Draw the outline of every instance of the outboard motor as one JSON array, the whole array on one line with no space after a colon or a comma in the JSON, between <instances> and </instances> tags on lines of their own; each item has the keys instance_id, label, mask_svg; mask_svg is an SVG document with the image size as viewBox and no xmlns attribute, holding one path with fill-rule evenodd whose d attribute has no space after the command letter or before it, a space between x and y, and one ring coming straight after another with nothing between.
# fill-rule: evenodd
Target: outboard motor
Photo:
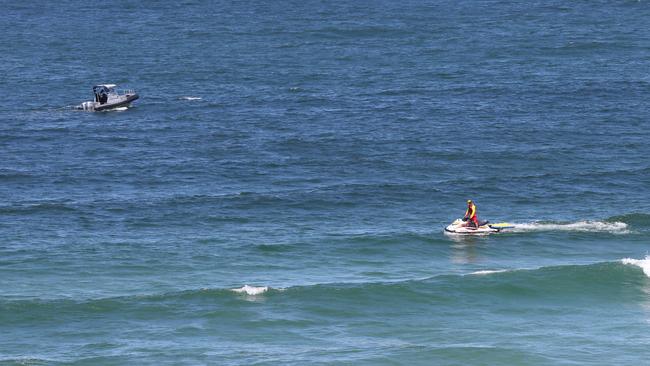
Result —
<instances>
[{"instance_id":1,"label":"outboard motor","mask_svg":"<svg viewBox=\"0 0 650 366\"><path fill-rule=\"evenodd\" d=\"M87 102L83 102L78 108L85 111L94 111L95 109L95 103L97 102L85 101Z\"/></svg>"}]
</instances>

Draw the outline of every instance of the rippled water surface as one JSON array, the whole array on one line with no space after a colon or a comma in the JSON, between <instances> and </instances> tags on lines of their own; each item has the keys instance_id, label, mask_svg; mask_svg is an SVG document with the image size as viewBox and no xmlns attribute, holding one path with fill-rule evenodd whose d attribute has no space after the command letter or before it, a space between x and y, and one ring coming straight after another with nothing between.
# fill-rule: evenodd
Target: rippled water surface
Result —
<instances>
[{"instance_id":1,"label":"rippled water surface","mask_svg":"<svg viewBox=\"0 0 650 366\"><path fill-rule=\"evenodd\" d=\"M640 365L650 360L650 175L649 120L650 6L646 1L559 1L518 3L490 1L223 2L195 1L142 3L119 1L96 4L64 0L54 3L0 2L0 76L0 365L147 365L178 364L259 365ZM463 214L468 197L476 201L480 218L515 223L515 230L486 237L445 236L442 228ZM142 97L126 110L95 113L76 111L74 106L92 98L91 86L108 82L136 90Z\"/></svg>"}]
</instances>

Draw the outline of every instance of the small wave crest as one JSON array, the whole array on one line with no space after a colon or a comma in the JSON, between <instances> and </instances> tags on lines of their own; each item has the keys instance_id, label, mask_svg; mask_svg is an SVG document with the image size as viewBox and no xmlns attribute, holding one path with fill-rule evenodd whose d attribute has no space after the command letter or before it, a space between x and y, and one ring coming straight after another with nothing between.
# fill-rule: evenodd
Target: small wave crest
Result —
<instances>
[{"instance_id":1,"label":"small wave crest","mask_svg":"<svg viewBox=\"0 0 650 366\"><path fill-rule=\"evenodd\" d=\"M511 270L503 269L501 270L481 270L469 273L469 275L487 275L491 274L508 272Z\"/></svg>"},{"instance_id":2,"label":"small wave crest","mask_svg":"<svg viewBox=\"0 0 650 366\"><path fill-rule=\"evenodd\" d=\"M243 287L239 288L231 289L231 291L238 293L244 293L250 296L254 296L263 294L269 290L268 286L257 287L253 286L245 285Z\"/></svg>"},{"instance_id":3,"label":"small wave crest","mask_svg":"<svg viewBox=\"0 0 650 366\"><path fill-rule=\"evenodd\" d=\"M522 232L545 231L562 231L585 232L603 232L617 234L624 234L629 233L628 225L623 222L584 221L578 221L580 222L568 223L529 223L515 224L513 229L509 230L511 232Z\"/></svg>"},{"instance_id":4,"label":"small wave crest","mask_svg":"<svg viewBox=\"0 0 650 366\"><path fill-rule=\"evenodd\" d=\"M650 277L650 256L646 256L644 259L640 259L626 258L622 259L621 262L626 265L632 265L640 267L643 271L646 276Z\"/></svg>"},{"instance_id":5,"label":"small wave crest","mask_svg":"<svg viewBox=\"0 0 650 366\"><path fill-rule=\"evenodd\" d=\"M606 221L611 222L623 222L634 228L646 228L650 227L650 215L643 213L630 213L624 215L614 216L607 219Z\"/></svg>"},{"instance_id":6,"label":"small wave crest","mask_svg":"<svg viewBox=\"0 0 650 366\"><path fill-rule=\"evenodd\" d=\"M202 100L202 98L200 97L188 96L184 96L179 98L181 100L191 101L195 101Z\"/></svg>"},{"instance_id":7,"label":"small wave crest","mask_svg":"<svg viewBox=\"0 0 650 366\"><path fill-rule=\"evenodd\" d=\"M77 208L73 202L55 201L48 202L47 200L43 202L25 203L16 205L0 206L0 214L27 214L47 212L72 212L77 210Z\"/></svg>"}]
</instances>

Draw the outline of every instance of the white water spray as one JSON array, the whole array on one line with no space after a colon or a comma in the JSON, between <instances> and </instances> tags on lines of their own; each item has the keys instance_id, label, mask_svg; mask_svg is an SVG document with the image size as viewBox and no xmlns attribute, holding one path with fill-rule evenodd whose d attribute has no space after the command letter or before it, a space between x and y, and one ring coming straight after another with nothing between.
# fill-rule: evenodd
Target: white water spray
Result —
<instances>
[{"instance_id":1,"label":"white water spray","mask_svg":"<svg viewBox=\"0 0 650 366\"><path fill-rule=\"evenodd\" d=\"M530 223L514 224L514 228L507 231L512 232L523 232L546 231L559 231L582 232L603 232L617 234L625 234L629 233L628 224L621 222L584 221L578 221L580 222L568 223Z\"/></svg>"},{"instance_id":2,"label":"white water spray","mask_svg":"<svg viewBox=\"0 0 650 366\"><path fill-rule=\"evenodd\" d=\"M251 296L259 295L264 293L268 291L270 287L266 286L262 287L258 287L246 285L242 286L244 287L233 289L231 289L231 291L239 293L244 293Z\"/></svg>"},{"instance_id":3,"label":"white water spray","mask_svg":"<svg viewBox=\"0 0 650 366\"><path fill-rule=\"evenodd\" d=\"M621 260L622 263L628 265L634 265L639 267L642 269L646 276L650 277L650 256L646 256L645 259L641 259L625 258Z\"/></svg>"}]
</instances>

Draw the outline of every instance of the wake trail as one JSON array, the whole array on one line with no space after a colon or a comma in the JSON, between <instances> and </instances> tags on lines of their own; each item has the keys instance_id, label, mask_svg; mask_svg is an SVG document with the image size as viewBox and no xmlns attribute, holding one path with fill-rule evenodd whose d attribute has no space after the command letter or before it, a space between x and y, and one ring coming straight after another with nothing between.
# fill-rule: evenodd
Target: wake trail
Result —
<instances>
[{"instance_id":1,"label":"wake trail","mask_svg":"<svg viewBox=\"0 0 650 366\"><path fill-rule=\"evenodd\" d=\"M567 223L542 223L538 222L526 223L516 223L513 228L508 230L508 232L529 232L552 231L585 232L602 232L616 234L626 234L630 232L627 224L623 222L586 221L577 221L579 222Z\"/></svg>"}]
</instances>

